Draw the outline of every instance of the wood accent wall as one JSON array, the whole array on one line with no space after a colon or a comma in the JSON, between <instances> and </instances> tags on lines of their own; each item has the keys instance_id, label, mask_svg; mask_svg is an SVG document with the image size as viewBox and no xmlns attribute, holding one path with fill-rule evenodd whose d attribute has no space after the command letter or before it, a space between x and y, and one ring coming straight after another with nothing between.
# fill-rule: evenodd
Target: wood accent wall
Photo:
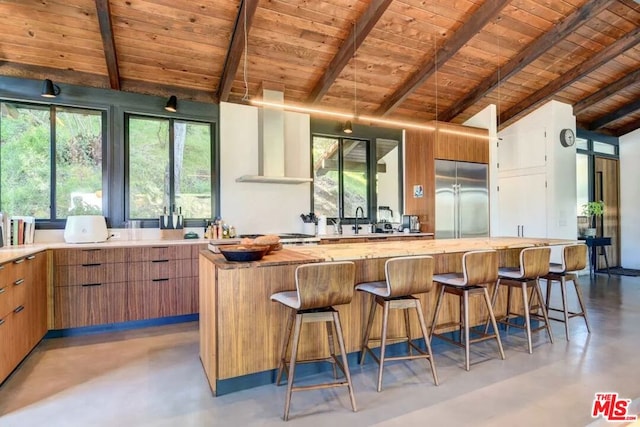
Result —
<instances>
[{"instance_id":1,"label":"wood accent wall","mask_svg":"<svg viewBox=\"0 0 640 427\"><path fill-rule=\"evenodd\" d=\"M436 128L435 146L434 155L435 159L452 160L489 164L489 156L488 131L489 130L464 126L451 123L439 122L433 122Z\"/></svg>"},{"instance_id":2,"label":"wood accent wall","mask_svg":"<svg viewBox=\"0 0 640 427\"><path fill-rule=\"evenodd\" d=\"M405 159L404 180L405 186L404 193L405 214L418 215L422 232L435 232L435 184L434 161L434 151L435 131L408 129L405 133L405 143L404 147ZM414 185L422 185L424 193L423 198L413 198L413 191Z\"/></svg>"},{"instance_id":3,"label":"wood accent wall","mask_svg":"<svg viewBox=\"0 0 640 427\"><path fill-rule=\"evenodd\" d=\"M432 121L434 130L423 130L409 129L405 131L405 197L405 214L418 215L422 232L435 232L435 159L453 160L489 164L489 143L487 130L448 123ZM413 187L418 184L423 186L424 196L420 198L413 198Z\"/></svg>"}]
</instances>

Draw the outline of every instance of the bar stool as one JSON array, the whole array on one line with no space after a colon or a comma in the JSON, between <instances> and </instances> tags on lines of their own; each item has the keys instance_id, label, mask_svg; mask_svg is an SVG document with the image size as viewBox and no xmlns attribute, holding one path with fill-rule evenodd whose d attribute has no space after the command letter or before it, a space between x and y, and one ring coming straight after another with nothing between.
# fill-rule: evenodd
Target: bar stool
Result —
<instances>
[{"instance_id":1,"label":"bar stool","mask_svg":"<svg viewBox=\"0 0 640 427\"><path fill-rule=\"evenodd\" d=\"M431 329L431 336L436 336L465 349L465 368L468 372L470 368L470 344L494 338L497 343L501 359L505 359L504 353L491 303L487 289L487 284L496 282L498 277L498 253L493 250L484 250L482 251L471 251L464 254L462 260L462 273L450 273L434 275L433 280L441 285ZM461 304L460 321L456 324L461 334L459 342L442 334L435 333L435 329L450 326L450 324L438 326L437 322L439 313L445 293L455 295L461 298ZM488 315L494 329L492 334L488 334L486 329L483 333L476 330L472 331L476 337L471 340L470 335L471 331L469 317L469 296L482 295L488 311ZM465 335L462 341L462 330Z\"/></svg>"},{"instance_id":2,"label":"bar stool","mask_svg":"<svg viewBox=\"0 0 640 427\"><path fill-rule=\"evenodd\" d=\"M529 354L532 354L532 333L542 329L546 329L551 343L553 343L553 337L539 282L539 278L548 274L551 248L546 247L533 247L523 249L519 256L519 267L508 267L499 269L499 279L493 293L492 304L495 308L498 291L501 285L507 286L507 304L506 315L498 321L508 327L511 326L526 330ZM516 287L522 290L522 300L523 308L522 313L515 313L511 311L511 289ZM538 305L543 316L531 312L534 292L538 299ZM545 324L532 330L530 320L532 316ZM512 315L516 317L524 317L524 326L509 321ZM532 287L532 296L528 298L528 289ZM487 323L485 330L489 327Z\"/></svg>"},{"instance_id":3,"label":"bar stool","mask_svg":"<svg viewBox=\"0 0 640 427\"><path fill-rule=\"evenodd\" d=\"M385 262L385 281L361 283L356 286L356 290L368 293L371 297L371 302L367 325L364 330L361 351L360 365L364 363L367 351L379 365L377 391L380 392L382 388L384 361L401 360L409 360L421 358L429 360L435 385L439 385L437 375L420 300L412 295L431 292L433 285L432 279L434 266L434 259L429 256L409 256L389 259ZM393 309L403 309L406 337L398 338L387 338L389 313ZM426 346L426 352L413 343L411 336L409 317L409 309L415 309ZM408 355L391 357L386 355L388 340L396 342L407 342ZM380 339L370 339L377 304L381 306L383 310L382 325ZM380 341L380 357L378 358L369 346L369 341ZM411 354L414 348L418 354Z\"/></svg>"},{"instance_id":4,"label":"bar stool","mask_svg":"<svg viewBox=\"0 0 640 427\"><path fill-rule=\"evenodd\" d=\"M280 385L282 374L286 369L288 379L283 420L288 420L292 392L344 386L348 387L353 412L357 410L348 364L340 320L338 311L334 309L334 305L348 304L352 301L355 276L355 264L351 262L324 262L298 266L295 271L296 291L289 291L279 292L271 295L271 300L282 304L291 309L290 315L287 320L285 332L282 341L280 359L276 383ZM314 323L324 321L328 333L330 357L322 359L297 360L297 355L302 323ZM327 361L333 363L334 373L336 364L343 373L346 381L341 381L293 387L296 363ZM335 355L332 327L334 327L339 345L341 360ZM286 361L287 349L291 343L290 362ZM291 342L291 334L293 329L293 338Z\"/></svg>"},{"instance_id":5,"label":"bar stool","mask_svg":"<svg viewBox=\"0 0 640 427\"><path fill-rule=\"evenodd\" d=\"M565 323L565 332L567 341L569 341L569 319L580 316L584 318L588 333L591 332L583 299L581 289L579 285L576 272L586 268L587 246L583 244L567 245L563 248L561 264L551 263L549 269L549 273L541 278L547 280L545 309L553 311L561 312L565 315L563 319L556 318L549 316L549 319ZM566 281L573 282L581 312L572 312L568 311ZM556 308L550 307L550 302L551 290L553 282L558 282L560 285L562 308Z\"/></svg>"}]
</instances>

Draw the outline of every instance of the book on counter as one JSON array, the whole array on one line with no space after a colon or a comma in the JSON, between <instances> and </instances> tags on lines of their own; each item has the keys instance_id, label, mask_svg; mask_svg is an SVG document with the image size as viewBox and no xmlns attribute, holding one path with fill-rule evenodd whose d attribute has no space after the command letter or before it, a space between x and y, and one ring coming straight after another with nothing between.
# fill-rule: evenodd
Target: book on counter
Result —
<instances>
[{"instance_id":1,"label":"book on counter","mask_svg":"<svg viewBox=\"0 0 640 427\"><path fill-rule=\"evenodd\" d=\"M0 212L0 234L2 239L1 246L10 246L28 244L34 243L35 231L35 217L31 216L11 216L4 212Z\"/></svg>"}]
</instances>

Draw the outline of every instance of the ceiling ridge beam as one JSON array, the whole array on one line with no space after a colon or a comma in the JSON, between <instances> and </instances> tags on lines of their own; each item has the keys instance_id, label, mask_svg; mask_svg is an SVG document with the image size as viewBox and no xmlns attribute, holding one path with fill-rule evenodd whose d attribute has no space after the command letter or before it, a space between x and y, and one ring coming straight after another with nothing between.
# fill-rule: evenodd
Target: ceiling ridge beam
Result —
<instances>
[{"instance_id":1,"label":"ceiling ridge beam","mask_svg":"<svg viewBox=\"0 0 640 427\"><path fill-rule=\"evenodd\" d=\"M639 119L627 124L616 130L616 136L619 137L627 134L640 128L640 119Z\"/></svg>"},{"instance_id":2,"label":"ceiling ridge beam","mask_svg":"<svg viewBox=\"0 0 640 427\"><path fill-rule=\"evenodd\" d=\"M579 65L564 73L558 78L552 81L539 90L529 95L500 115L499 123L501 128L518 118L529 112L544 102L558 92L597 69L616 57L622 54L627 50L632 48L640 43L640 27L639 26Z\"/></svg>"},{"instance_id":3,"label":"ceiling ridge beam","mask_svg":"<svg viewBox=\"0 0 640 427\"><path fill-rule=\"evenodd\" d=\"M113 31L110 9L109 0L95 0L95 2L100 30L105 58L109 79L111 89L120 90L120 77Z\"/></svg>"},{"instance_id":4,"label":"ceiling ridge beam","mask_svg":"<svg viewBox=\"0 0 640 427\"><path fill-rule=\"evenodd\" d=\"M217 92L217 97L222 103L228 100L232 85L236 75L244 49L245 41L245 33L248 34L254 16L258 5L258 0L242 0L239 8L224 64L223 70ZM246 18L246 29L245 26L245 16Z\"/></svg>"},{"instance_id":5,"label":"ceiling ridge beam","mask_svg":"<svg viewBox=\"0 0 640 427\"><path fill-rule=\"evenodd\" d=\"M429 61L424 64L398 89L383 102L374 114L385 116L392 112L396 108L412 93L426 82L427 79L441 66L453 56L471 39L483 28L490 22L495 19L502 10L511 1L507 0L486 0L471 16L434 55Z\"/></svg>"},{"instance_id":6,"label":"ceiling ridge beam","mask_svg":"<svg viewBox=\"0 0 640 427\"><path fill-rule=\"evenodd\" d=\"M573 110L575 115L577 115L593 106L597 103L634 84L638 83L640 80L640 68L608 85L602 89L574 104Z\"/></svg>"},{"instance_id":7,"label":"ceiling ridge beam","mask_svg":"<svg viewBox=\"0 0 640 427\"><path fill-rule=\"evenodd\" d=\"M548 51L549 47L566 37L590 18L598 14L618 0L596 0L588 2L581 8L576 10L557 25L553 26L550 30L534 41L519 53L485 79L462 99L454 104L437 118L443 121L450 121L498 87L501 81L505 81L514 75L543 54Z\"/></svg>"},{"instance_id":8,"label":"ceiling ridge beam","mask_svg":"<svg viewBox=\"0 0 640 427\"><path fill-rule=\"evenodd\" d=\"M308 103L314 104L320 101L327 92L348 63L352 59L356 52L392 2L394 0L372 0L365 12L361 15L325 71L314 87L307 99Z\"/></svg>"},{"instance_id":9,"label":"ceiling ridge beam","mask_svg":"<svg viewBox=\"0 0 640 427\"><path fill-rule=\"evenodd\" d=\"M617 120L640 109L640 99L636 99L636 100L626 104L618 109L607 114L589 123L588 128L590 130L596 130L601 128L612 122Z\"/></svg>"}]
</instances>

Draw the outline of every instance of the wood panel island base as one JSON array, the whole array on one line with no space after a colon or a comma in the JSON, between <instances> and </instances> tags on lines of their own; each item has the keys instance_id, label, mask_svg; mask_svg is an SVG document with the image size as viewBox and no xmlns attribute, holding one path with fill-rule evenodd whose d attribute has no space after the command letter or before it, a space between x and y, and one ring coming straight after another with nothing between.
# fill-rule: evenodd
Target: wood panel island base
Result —
<instances>
[{"instance_id":1,"label":"wood panel island base","mask_svg":"<svg viewBox=\"0 0 640 427\"><path fill-rule=\"evenodd\" d=\"M267 255L260 261L244 263L230 263L220 255L204 250L199 254L200 357L213 394L217 395L274 381L273 371L278 367L278 348L281 341L287 313L283 306L270 301L270 295L277 292L295 289L294 272L298 265L312 262L352 260L356 265L356 283L384 280L384 263L390 257L414 255L432 255L435 259L435 274L460 270L463 252L480 249L495 249L500 252L500 266L517 266L520 249L527 247L572 244L575 240L518 238L495 238L456 239L344 244L294 247ZM357 292L350 304L337 307L340 313L347 353L360 351L361 336L366 320L368 305L365 295ZM299 358L309 358L328 355L326 330L305 324L299 349ZM457 302L452 299L444 302L438 324L457 322L459 308ZM431 323L437 292L419 295L424 308L427 324ZM475 325L485 322L486 312L479 303L471 307L471 323ZM402 335L400 317L390 319L389 336ZM411 329L417 339L419 329L416 316L412 314ZM502 294L496 309L497 314L504 312L505 298ZM373 330L380 330L380 319L377 313Z\"/></svg>"}]
</instances>

